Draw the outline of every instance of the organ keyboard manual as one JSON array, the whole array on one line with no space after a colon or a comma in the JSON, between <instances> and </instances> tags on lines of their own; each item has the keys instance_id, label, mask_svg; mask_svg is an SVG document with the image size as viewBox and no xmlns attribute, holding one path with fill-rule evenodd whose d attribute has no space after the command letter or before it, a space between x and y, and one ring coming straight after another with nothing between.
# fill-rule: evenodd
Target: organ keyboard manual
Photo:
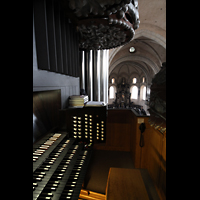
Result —
<instances>
[{"instance_id":1,"label":"organ keyboard manual","mask_svg":"<svg viewBox=\"0 0 200 200\"><path fill-rule=\"evenodd\" d=\"M60 200L65 199L78 200L80 192L86 171L91 155L92 151L92 147L91 143L83 142L74 138L69 138L69 133L49 133L40 140L33 144L33 200L40 200L45 199Z\"/></svg>"},{"instance_id":2,"label":"organ keyboard manual","mask_svg":"<svg viewBox=\"0 0 200 200\"><path fill-rule=\"evenodd\" d=\"M80 108L71 107L71 108L61 109L61 90L53 90L51 91L39 91L33 93L33 200L44 200L42 199L59 200L67 199L74 200L78 200L82 187L84 184L84 180L90 161L93 149L93 145L106 142L106 127L107 109L106 105L94 105L89 104Z\"/></svg>"}]
</instances>

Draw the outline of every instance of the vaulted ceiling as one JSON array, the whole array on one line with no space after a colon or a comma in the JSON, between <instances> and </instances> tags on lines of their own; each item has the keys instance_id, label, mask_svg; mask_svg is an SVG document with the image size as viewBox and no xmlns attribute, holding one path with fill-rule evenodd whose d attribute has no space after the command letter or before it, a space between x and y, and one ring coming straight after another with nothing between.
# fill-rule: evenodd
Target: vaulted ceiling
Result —
<instances>
[{"instance_id":1,"label":"vaulted ceiling","mask_svg":"<svg viewBox=\"0 0 200 200\"><path fill-rule=\"evenodd\" d=\"M135 31L135 35L132 41L125 45L117 48L111 49L109 52L109 73L111 77L112 74L119 75L128 74L130 78L130 76L135 73L141 76L145 76L147 79L147 83L150 84L153 77L159 71L161 66L163 62L166 62L166 0L138 0L139 10L139 15L140 23L139 28ZM136 52L130 53L129 50L133 46Z\"/></svg>"}]
</instances>

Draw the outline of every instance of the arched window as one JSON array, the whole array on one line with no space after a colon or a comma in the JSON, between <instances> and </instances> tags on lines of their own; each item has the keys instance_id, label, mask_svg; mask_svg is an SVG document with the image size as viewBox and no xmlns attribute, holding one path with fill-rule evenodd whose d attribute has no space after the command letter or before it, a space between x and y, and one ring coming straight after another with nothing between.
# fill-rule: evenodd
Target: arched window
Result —
<instances>
[{"instance_id":1,"label":"arched window","mask_svg":"<svg viewBox=\"0 0 200 200\"><path fill-rule=\"evenodd\" d=\"M112 84L116 83L115 82L115 78L112 78L111 81Z\"/></svg>"},{"instance_id":2,"label":"arched window","mask_svg":"<svg viewBox=\"0 0 200 200\"><path fill-rule=\"evenodd\" d=\"M145 81L145 77L142 78L142 83L146 82Z\"/></svg>"},{"instance_id":3,"label":"arched window","mask_svg":"<svg viewBox=\"0 0 200 200\"><path fill-rule=\"evenodd\" d=\"M142 85L140 89L140 99L145 100L146 100L146 86Z\"/></svg>"},{"instance_id":4,"label":"arched window","mask_svg":"<svg viewBox=\"0 0 200 200\"><path fill-rule=\"evenodd\" d=\"M138 87L136 86L132 86L131 89L131 99L138 99Z\"/></svg>"},{"instance_id":5,"label":"arched window","mask_svg":"<svg viewBox=\"0 0 200 200\"><path fill-rule=\"evenodd\" d=\"M145 100L146 100L146 86L144 86L143 91L143 95L142 99Z\"/></svg>"},{"instance_id":6,"label":"arched window","mask_svg":"<svg viewBox=\"0 0 200 200\"><path fill-rule=\"evenodd\" d=\"M137 80L136 78L133 78L133 82L134 84L138 81Z\"/></svg>"},{"instance_id":7,"label":"arched window","mask_svg":"<svg viewBox=\"0 0 200 200\"><path fill-rule=\"evenodd\" d=\"M109 93L109 99L114 99L115 97L115 87L114 86L110 86Z\"/></svg>"}]
</instances>

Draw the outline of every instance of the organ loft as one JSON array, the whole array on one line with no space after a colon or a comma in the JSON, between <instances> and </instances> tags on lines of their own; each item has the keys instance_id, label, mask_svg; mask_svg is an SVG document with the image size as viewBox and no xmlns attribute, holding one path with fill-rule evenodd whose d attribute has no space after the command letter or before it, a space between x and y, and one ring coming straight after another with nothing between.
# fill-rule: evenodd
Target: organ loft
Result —
<instances>
[{"instance_id":1,"label":"organ loft","mask_svg":"<svg viewBox=\"0 0 200 200\"><path fill-rule=\"evenodd\" d=\"M134 200L138 199L147 200L166 200L166 194L166 0L114 0L110 1L102 0L86 0L82 1L74 0L33 0L33 7L33 196L33 200L49 199L54 200L70 199L75 200L88 200L92 199L99 200Z\"/></svg>"}]
</instances>

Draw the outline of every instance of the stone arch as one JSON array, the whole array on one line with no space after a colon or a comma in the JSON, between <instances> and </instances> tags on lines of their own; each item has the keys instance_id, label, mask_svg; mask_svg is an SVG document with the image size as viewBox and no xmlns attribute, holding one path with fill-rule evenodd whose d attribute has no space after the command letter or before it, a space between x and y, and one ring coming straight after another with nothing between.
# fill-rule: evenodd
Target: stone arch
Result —
<instances>
[{"instance_id":1,"label":"stone arch","mask_svg":"<svg viewBox=\"0 0 200 200\"><path fill-rule=\"evenodd\" d=\"M145 37L153 40L166 49L166 37L162 36L166 34L166 31L162 29L160 30L159 28L159 31L155 32L151 30L144 29L140 29L138 30L137 30L135 35L133 39L133 40L138 38L142 36L144 36ZM111 52L111 53L109 57L109 67L112 60L116 54L123 46L121 46L116 48Z\"/></svg>"},{"instance_id":2,"label":"stone arch","mask_svg":"<svg viewBox=\"0 0 200 200\"><path fill-rule=\"evenodd\" d=\"M141 29L143 30L138 30L136 34L135 35L134 39L136 39L142 36L143 36L150 39L154 40L156 42L164 48L166 49L166 38L159 34L149 30Z\"/></svg>"},{"instance_id":3,"label":"stone arch","mask_svg":"<svg viewBox=\"0 0 200 200\"><path fill-rule=\"evenodd\" d=\"M120 59L113 63L109 68L109 75L115 67L116 66L121 63L127 61L142 61L148 64L152 69L155 75L160 69L159 66L158 66L153 62L149 59L142 56L136 55L135 56L129 55L131 56L127 56Z\"/></svg>"}]
</instances>

